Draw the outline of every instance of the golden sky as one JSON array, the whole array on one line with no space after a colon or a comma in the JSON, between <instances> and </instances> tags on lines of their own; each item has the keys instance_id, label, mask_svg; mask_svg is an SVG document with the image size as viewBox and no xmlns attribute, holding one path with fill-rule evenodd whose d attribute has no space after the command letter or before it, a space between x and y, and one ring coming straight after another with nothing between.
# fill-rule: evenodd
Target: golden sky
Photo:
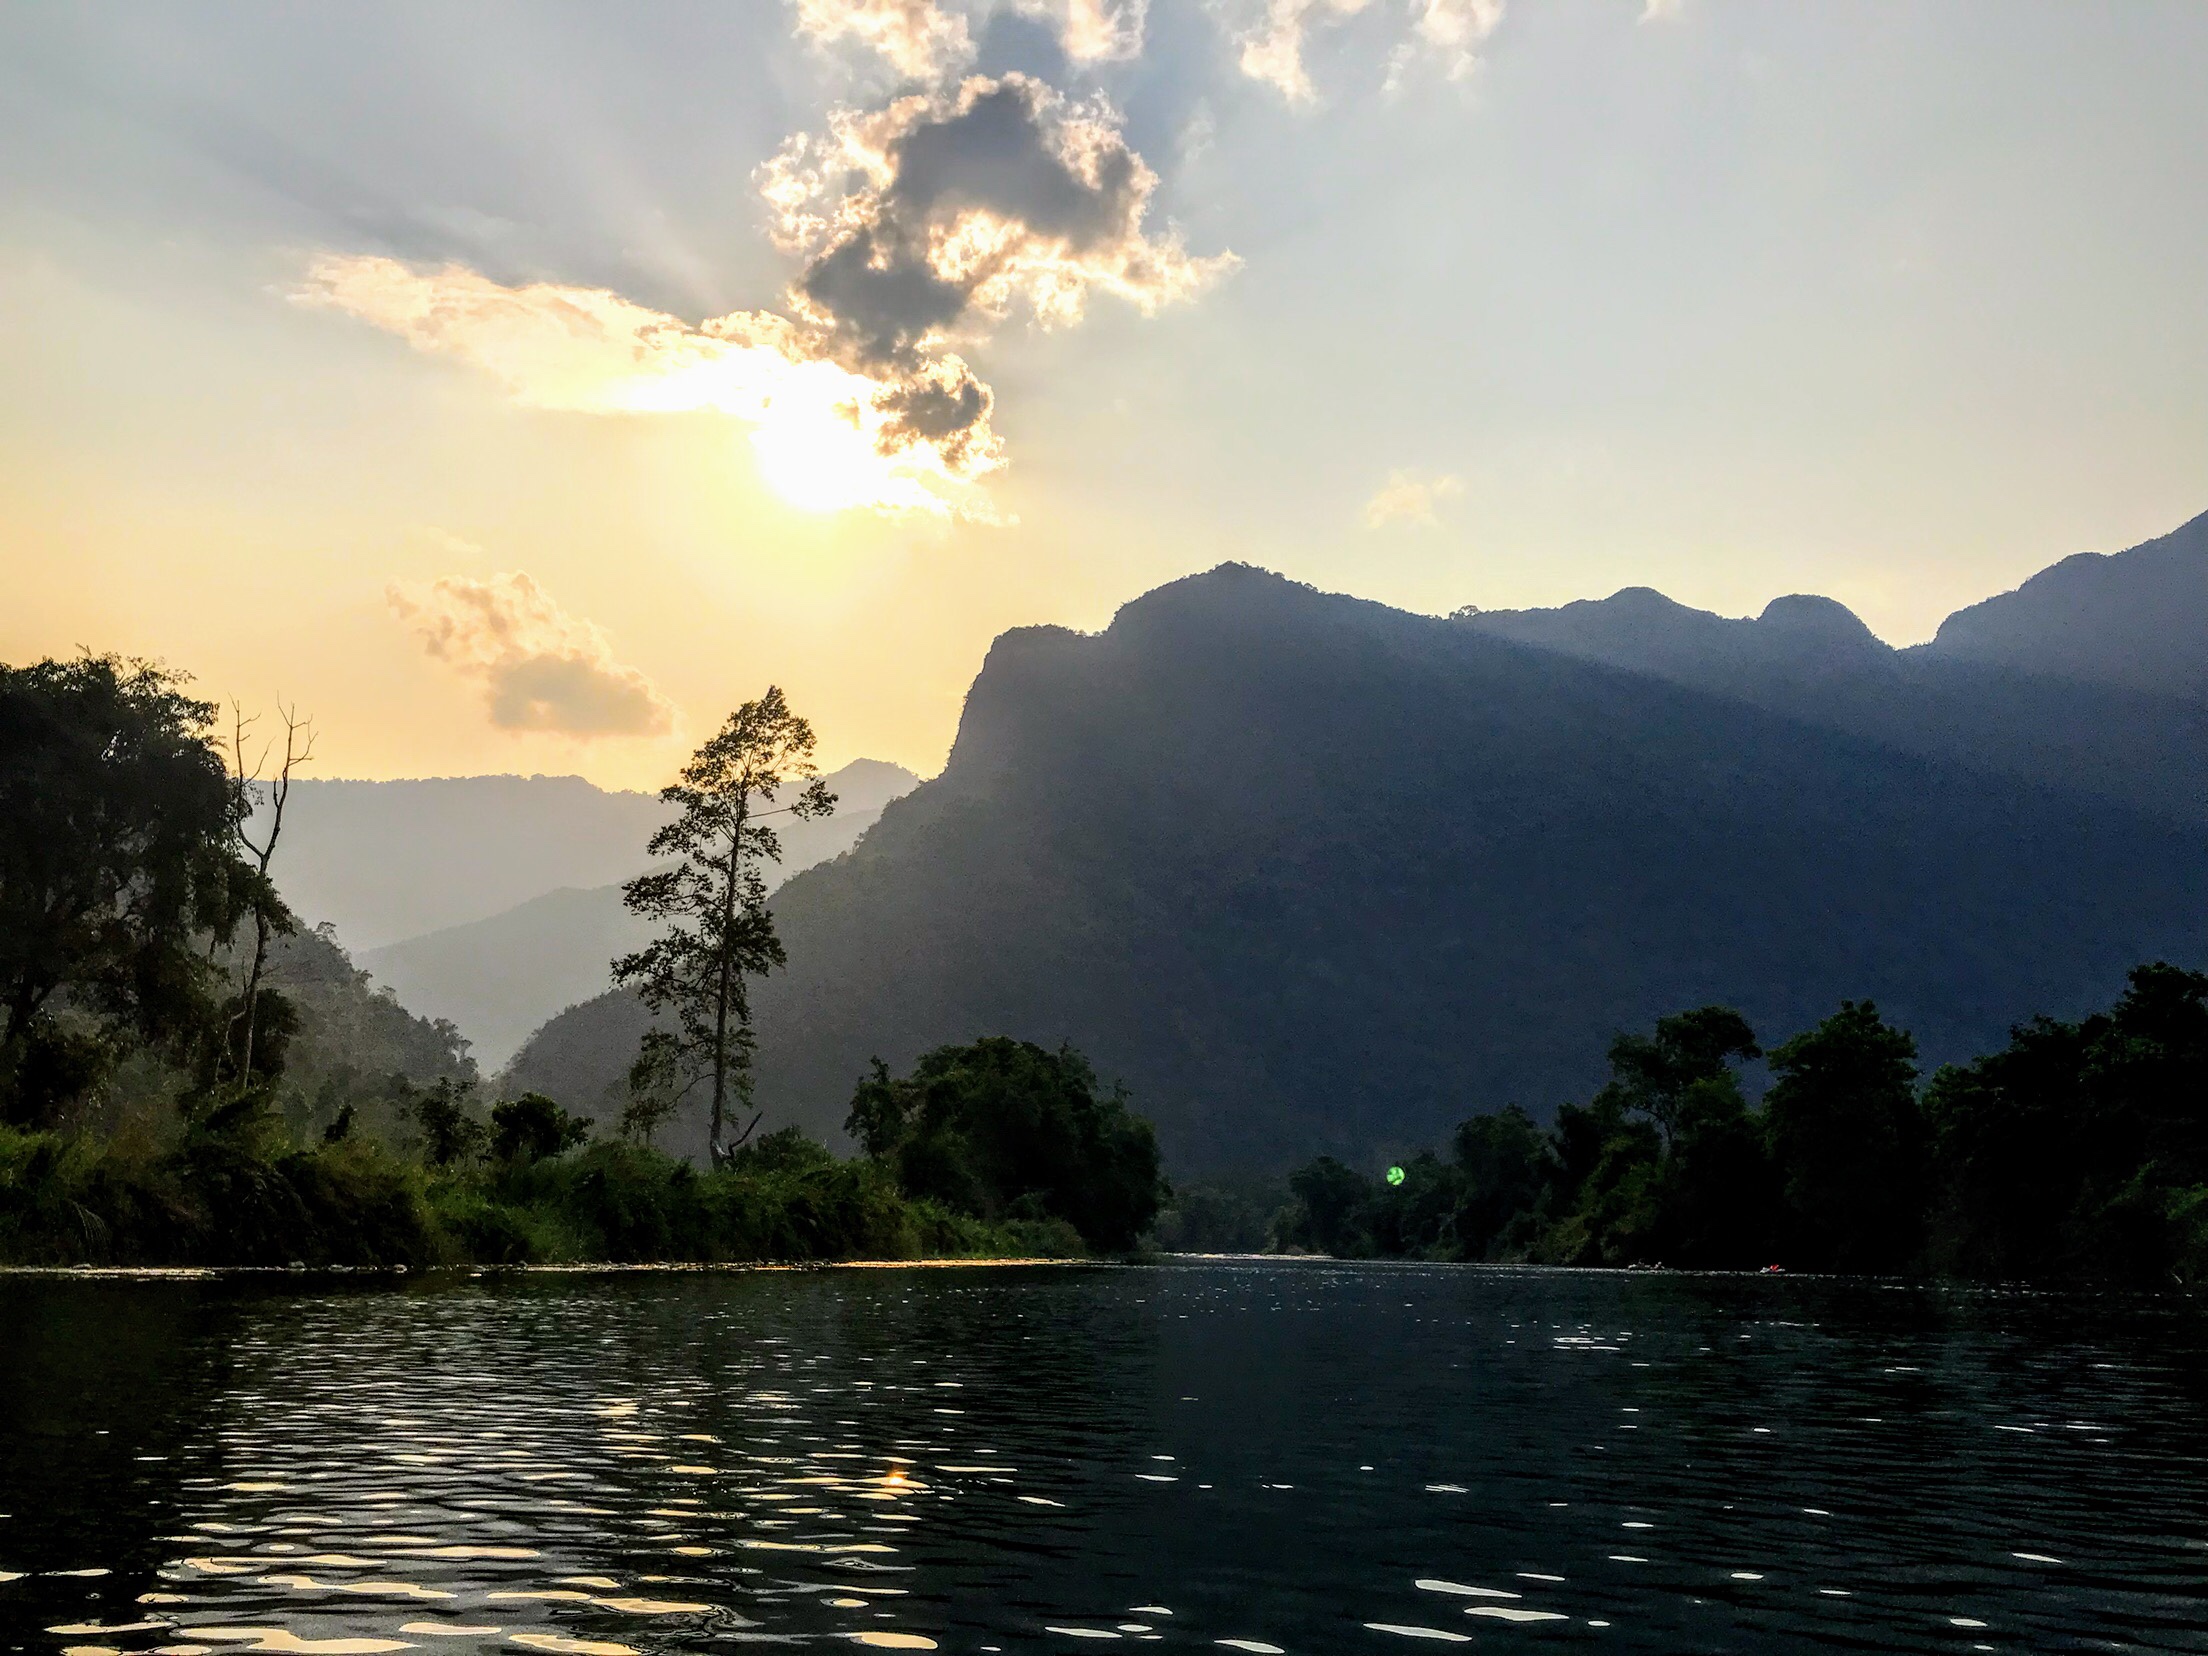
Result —
<instances>
[{"instance_id":1,"label":"golden sky","mask_svg":"<svg viewBox=\"0 0 2208 1656\"><path fill-rule=\"evenodd\" d=\"M776 681L817 725L828 764L867 754L934 771L991 637L1035 621L1094 628L1149 586L1232 558L1423 611L1558 603L1640 583L1730 615L1804 589L1836 596L1897 644L2068 552L2132 545L2208 507L2208 213L2208 9L1953 3L1831 9L1631 0L1188 0L766 0L722 9L385 5L11 8L0 33L0 660L88 647L159 656L252 708L293 700L318 720L323 775L576 771L609 785L654 786L731 705Z\"/></svg>"}]
</instances>

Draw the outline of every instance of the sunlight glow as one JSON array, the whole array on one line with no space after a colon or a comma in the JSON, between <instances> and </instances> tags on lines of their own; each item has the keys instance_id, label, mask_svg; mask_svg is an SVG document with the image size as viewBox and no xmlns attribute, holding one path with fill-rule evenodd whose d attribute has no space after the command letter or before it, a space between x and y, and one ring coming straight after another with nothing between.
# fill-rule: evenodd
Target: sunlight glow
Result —
<instances>
[{"instance_id":1,"label":"sunlight glow","mask_svg":"<svg viewBox=\"0 0 2208 1656\"><path fill-rule=\"evenodd\" d=\"M789 321L769 313L739 312L694 327L606 291L539 284L510 288L458 265L422 272L387 258L329 255L315 261L299 302L337 309L397 334L422 352L459 358L501 380L516 401L531 407L599 414L714 413L747 424L760 477L785 503L818 514L855 510L996 520L975 481L1002 465L1001 446L991 436L956 453L900 424L886 402L894 388L807 352Z\"/></svg>"}]
</instances>

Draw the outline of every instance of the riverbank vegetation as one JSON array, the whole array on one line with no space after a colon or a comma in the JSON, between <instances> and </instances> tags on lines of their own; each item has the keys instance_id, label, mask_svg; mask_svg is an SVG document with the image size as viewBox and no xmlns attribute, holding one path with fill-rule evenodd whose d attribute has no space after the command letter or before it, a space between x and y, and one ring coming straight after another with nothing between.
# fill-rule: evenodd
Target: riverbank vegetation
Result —
<instances>
[{"instance_id":1,"label":"riverbank vegetation","mask_svg":"<svg viewBox=\"0 0 2208 1656\"><path fill-rule=\"evenodd\" d=\"M2036 1017L1996 1053L1922 1077L1913 1039L1864 1001L1767 1050L1737 1011L1704 1006L1612 1043L1608 1084L1543 1127L1516 1107L1465 1120L1444 1153L1421 1152L1379 1178L1329 1157L1300 1168L1286 1186L1190 1187L1165 1214L1155 1134L1077 1053L994 1037L925 1054L903 1078L878 1062L858 1082L845 1129L861 1154L846 1160L788 1128L756 1136L748 982L783 963L762 869L780 855L769 816L819 816L835 803L811 774L812 733L774 691L738 710L663 795L682 815L648 849L671 863L628 887L630 906L664 925L658 941L613 966L652 1011L616 1122L578 1118L537 1092L494 1097L452 1026L416 1019L356 971L331 935L300 926L273 880L290 774L312 755L311 728L293 712L256 752L251 719L191 698L180 675L143 663L91 656L0 670L0 1262L265 1265L784 1260L1122 1253L1149 1236L1172 1250L1280 1248L1358 1256L2198 1283L2208 1279L2208 974L2141 965L2111 1009L2072 1023ZM662 1153L653 1140L677 1110L709 1110L706 1167Z\"/></svg>"},{"instance_id":2,"label":"riverbank vegetation","mask_svg":"<svg viewBox=\"0 0 2208 1656\"><path fill-rule=\"evenodd\" d=\"M852 1127L871 1153L842 1159L791 1127L755 1138L703 1169L631 1137L593 1137L591 1124L535 1093L484 1106L473 1082L393 1083L377 1101L377 1126L351 1104L305 1143L273 1114L241 1114L219 1123L178 1118L167 1133L109 1133L0 1126L0 1262L275 1266L798 1261L940 1257L1077 1257L1129 1249L1155 1216L1163 1191L1152 1134L1117 1095L1101 1095L1079 1055L997 1039L929 1054L908 1080L879 1071L861 1084Z\"/></svg>"},{"instance_id":3,"label":"riverbank vegetation","mask_svg":"<svg viewBox=\"0 0 2208 1656\"><path fill-rule=\"evenodd\" d=\"M250 719L234 714L221 744L215 707L188 696L182 677L146 663L90 656L0 671L0 1263L352 1266L1079 1255L1128 1248L1152 1220L1162 1189L1151 1131L1073 1055L1000 1039L929 1054L907 1080L877 1069L861 1082L851 1127L867 1153L846 1160L791 1129L728 1141L719 1130L730 1105L748 1101L749 1027L743 980L780 962L758 866L779 853L760 806L785 781L810 782L810 734L773 693L737 713L677 783L684 839L650 848L687 857L639 905L670 925L657 951L622 964L661 989L679 1038L644 1045L627 1108L610 1130L533 1093L494 1098L451 1026L415 1018L356 971L331 935L299 926L271 879L289 775L312 751L306 722L286 713L281 739L254 755ZM706 1169L655 1149L652 1136L700 1082L710 1084L715 1131ZM789 810L823 813L833 801L810 785Z\"/></svg>"},{"instance_id":4,"label":"riverbank vegetation","mask_svg":"<svg viewBox=\"0 0 2208 1656\"><path fill-rule=\"evenodd\" d=\"M628 1140L600 1140L539 1157L523 1150L440 1165L425 1155L363 1136L332 1143L257 1146L232 1135L193 1135L157 1153L116 1139L0 1128L0 1261L17 1264L349 1265L354 1267L593 1262L813 1261L937 1257L1080 1257L1090 1250L1073 1226L1055 1217L983 1220L936 1202L909 1198L879 1163L842 1159L787 1129L737 1151L724 1169L707 1171Z\"/></svg>"},{"instance_id":5,"label":"riverbank vegetation","mask_svg":"<svg viewBox=\"0 0 2208 1656\"><path fill-rule=\"evenodd\" d=\"M1588 1103L1564 1105L1547 1129L1516 1107L1467 1119L1445 1153L1420 1152L1378 1178L1326 1157L1298 1169L1269 1228L1268 1244L1342 1255L1553 1263L1951 1275L1990 1279L2092 1279L2187 1287L2208 1282L2208 975L2154 963L2137 968L2114 1007L2072 1023L2039 1016L2017 1027L2003 1050L1921 1077L1914 1040L1866 1003L1848 1003L1821 1024L1764 1052L1744 1018L1721 1006L1686 1012L1612 1043L1609 1081ZM1769 1087L1751 1103L1743 1072L1756 1059L1767 1061ZM1248 1236L1248 1206L1231 1215Z\"/></svg>"}]
</instances>

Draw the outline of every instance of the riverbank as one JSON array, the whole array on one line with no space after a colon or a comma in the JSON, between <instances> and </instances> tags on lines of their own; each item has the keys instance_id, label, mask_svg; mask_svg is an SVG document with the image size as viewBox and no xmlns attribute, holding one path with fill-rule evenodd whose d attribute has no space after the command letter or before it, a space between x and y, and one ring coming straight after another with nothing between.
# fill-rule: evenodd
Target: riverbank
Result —
<instances>
[{"instance_id":1,"label":"riverbank","mask_svg":"<svg viewBox=\"0 0 2208 1656\"><path fill-rule=\"evenodd\" d=\"M704 1171L645 1146L608 1140L552 1157L439 1171L366 1139L270 1153L207 1134L159 1148L0 1129L0 1264L30 1267L165 1267L374 1270L519 1266L788 1264L969 1259L1071 1259L1090 1252L1070 1223L1045 1217L984 1220L905 1193L881 1166L866 1160L840 1160L814 1145L808 1154L757 1157L727 1170Z\"/></svg>"}]
</instances>

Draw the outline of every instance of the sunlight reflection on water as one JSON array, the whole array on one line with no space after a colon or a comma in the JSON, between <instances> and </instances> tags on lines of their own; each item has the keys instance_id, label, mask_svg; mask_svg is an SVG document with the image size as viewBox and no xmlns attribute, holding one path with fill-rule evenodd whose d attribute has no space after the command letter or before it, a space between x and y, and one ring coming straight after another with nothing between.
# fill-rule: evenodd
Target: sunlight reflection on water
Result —
<instances>
[{"instance_id":1,"label":"sunlight reflection on water","mask_svg":"<svg viewBox=\"0 0 2208 1656\"><path fill-rule=\"evenodd\" d=\"M835 1639L883 1649L984 1651L1166 1641L1273 1656L1542 1636L1644 1650L1844 1642L1884 1649L2035 1648L2099 1640L2135 1648L2208 1649L2208 1407L2200 1316L2189 1307L1820 1284L1246 1262L1142 1270L414 1281L405 1292L269 1293L218 1283L0 1286L19 1344L0 1377L74 1364L74 1392L41 1391L49 1433L0 1463L0 1626L41 1649L364 1656L417 1647L636 1656L738 1642ZM159 1313L179 1331L149 1359L116 1320Z\"/></svg>"}]
</instances>

